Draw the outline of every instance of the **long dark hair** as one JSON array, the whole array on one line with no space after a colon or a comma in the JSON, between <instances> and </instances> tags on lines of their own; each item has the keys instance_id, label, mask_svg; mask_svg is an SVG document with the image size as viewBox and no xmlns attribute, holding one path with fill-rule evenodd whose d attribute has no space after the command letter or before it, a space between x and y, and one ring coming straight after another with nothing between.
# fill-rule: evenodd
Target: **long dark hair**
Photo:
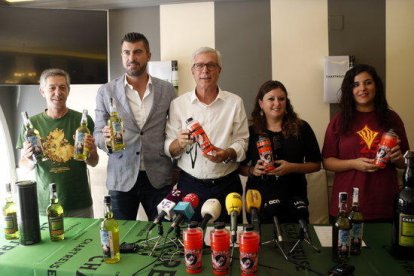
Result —
<instances>
[{"instance_id":1,"label":"long dark hair","mask_svg":"<svg viewBox=\"0 0 414 276\"><path fill-rule=\"evenodd\" d=\"M251 115L252 119L251 120L256 133L265 133L267 127L267 123L265 115L261 115L261 109L259 104L259 100L263 100L264 95L272 90L280 88L286 95L286 112L283 117L282 124L282 132L285 137L294 136L298 136L299 130L300 124L301 126L301 121L298 116L294 111L293 107L288 96L288 93L285 87L280 81L274 80L269 80L262 84L257 94L254 109Z\"/></svg>"},{"instance_id":2,"label":"long dark hair","mask_svg":"<svg viewBox=\"0 0 414 276\"><path fill-rule=\"evenodd\" d=\"M353 92L354 77L363 72L369 73L375 83L376 91L374 99L374 109L379 125L385 129L392 127L388 114L389 106L386 99L384 86L381 79L373 66L362 64L357 64L346 73L341 86L341 95L339 103L341 110L340 132L344 134L351 130L350 129L351 124L355 116L356 108Z\"/></svg>"}]
</instances>

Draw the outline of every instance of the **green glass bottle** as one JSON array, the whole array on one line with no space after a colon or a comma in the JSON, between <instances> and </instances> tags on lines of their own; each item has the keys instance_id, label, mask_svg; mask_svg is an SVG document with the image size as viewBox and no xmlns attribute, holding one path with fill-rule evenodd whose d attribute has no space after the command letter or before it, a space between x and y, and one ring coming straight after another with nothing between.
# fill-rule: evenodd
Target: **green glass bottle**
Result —
<instances>
[{"instance_id":1,"label":"green glass bottle","mask_svg":"<svg viewBox=\"0 0 414 276\"><path fill-rule=\"evenodd\" d=\"M110 101L110 116L108 122L108 124L111 130L111 146L112 152L115 152L120 151L125 149L126 147L123 136L124 134L123 121L118 114L115 102L113 98L111 96Z\"/></svg>"},{"instance_id":2,"label":"green glass bottle","mask_svg":"<svg viewBox=\"0 0 414 276\"><path fill-rule=\"evenodd\" d=\"M88 111L84 108L79 128L78 127L75 134L74 153L74 159L80 161L84 161L88 158L89 152L89 148L84 145L84 139L87 134L91 134L87 126L87 119Z\"/></svg>"},{"instance_id":3,"label":"green glass bottle","mask_svg":"<svg viewBox=\"0 0 414 276\"><path fill-rule=\"evenodd\" d=\"M50 239L53 241L59 241L64 239L64 212L63 208L59 202L58 203L58 198L56 188L56 184L52 182L49 186L50 190L50 203L46 211L48 219Z\"/></svg>"},{"instance_id":4,"label":"green glass bottle","mask_svg":"<svg viewBox=\"0 0 414 276\"><path fill-rule=\"evenodd\" d=\"M396 198L392 232L392 238L391 243L392 253L396 258L401 259L414 260L414 151L407 151L404 155L406 166L403 178L403 188L397 196Z\"/></svg>"},{"instance_id":5,"label":"green glass bottle","mask_svg":"<svg viewBox=\"0 0 414 276\"><path fill-rule=\"evenodd\" d=\"M113 214L111 204L111 200L110 196L104 196L104 204L105 208L104 215L104 219L101 224L100 230L101 244L103 252L103 256L105 263L111 264L116 263L120 261L119 236L119 226L117 222L113 217Z\"/></svg>"},{"instance_id":6,"label":"green glass bottle","mask_svg":"<svg viewBox=\"0 0 414 276\"><path fill-rule=\"evenodd\" d=\"M351 222L348 217L347 210L347 202L348 194L345 192L339 192L339 213L337 218L332 228L332 254L334 260L340 263L345 263L348 261L350 253L350 236Z\"/></svg>"},{"instance_id":7,"label":"green glass bottle","mask_svg":"<svg viewBox=\"0 0 414 276\"><path fill-rule=\"evenodd\" d=\"M361 253L361 249L363 237L363 227L364 223L363 222L364 220L362 212L359 209L359 188L354 187L353 190L352 204L351 211L349 215L349 219L351 222L352 227L350 232L351 240L351 245L350 254L353 255L358 255Z\"/></svg>"},{"instance_id":8,"label":"green glass bottle","mask_svg":"<svg viewBox=\"0 0 414 276\"><path fill-rule=\"evenodd\" d=\"M5 198L5 203L3 207L4 229L5 238L8 240L18 239L19 237L16 210L17 208L12 196L11 187L10 183L6 183L6 192L7 194Z\"/></svg>"},{"instance_id":9,"label":"green glass bottle","mask_svg":"<svg viewBox=\"0 0 414 276\"><path fill-rule=\"evenodd\" d=\"M33 154L32 159L34 162L38 162L46 160L43 149L41 138L37 129L33 127L33 126L30 120L27 112L23 112L21 113L22 117L24 126L25 127L24 138L26 141L30 142L33 148Z\"/></svg>"}]
</instances>

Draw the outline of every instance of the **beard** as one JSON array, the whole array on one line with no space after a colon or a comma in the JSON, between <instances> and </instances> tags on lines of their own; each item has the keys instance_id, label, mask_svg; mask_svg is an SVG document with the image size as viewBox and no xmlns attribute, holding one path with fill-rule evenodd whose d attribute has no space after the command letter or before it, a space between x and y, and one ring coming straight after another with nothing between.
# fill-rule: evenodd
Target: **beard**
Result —
<instances>
[{"instance_id":1,"label":"beard","mask_svg":"<svg viewBox=\"0 0 414 276\"><path fill-rule=\"evenodd\" d=\"M127 70L126 72L128 76L134 77L138 77L146 73L147 65L147 63L142 64L142 65L136 62L133 63L139 66L137 67L139 68L132 70Z\"/></svg>"}]
</instances>

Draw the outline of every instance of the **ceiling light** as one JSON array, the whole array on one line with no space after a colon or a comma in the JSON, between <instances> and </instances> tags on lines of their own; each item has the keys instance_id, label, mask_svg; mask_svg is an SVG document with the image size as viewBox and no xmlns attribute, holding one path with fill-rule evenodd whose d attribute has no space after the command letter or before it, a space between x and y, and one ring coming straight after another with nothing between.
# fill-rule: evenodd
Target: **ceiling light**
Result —
<instances>
[{"instance_id":1,"label":"ceiling light","mask_svg":"<svg viewBox=\"0 0 414 276\"><path fill-rule=\"evenodd\" d=\"M5 0L5 1L10 3L23 2L30 2L35 0Z\"/></svg>"}]
</instances>

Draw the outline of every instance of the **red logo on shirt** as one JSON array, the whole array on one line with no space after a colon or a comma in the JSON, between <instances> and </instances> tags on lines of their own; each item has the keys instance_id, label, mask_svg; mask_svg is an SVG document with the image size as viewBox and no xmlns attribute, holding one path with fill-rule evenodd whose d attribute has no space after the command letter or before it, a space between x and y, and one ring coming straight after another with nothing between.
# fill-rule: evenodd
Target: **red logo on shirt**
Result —
<instances>
[{"instance_id":1,"label":"red logo on shirt","mask_svg":"<svg viewBox=\"0 0 414 276\"><path fill-rule=\"evenodd\" d=\"M378 136L379 132L372 130L366 125L359 131L357 131L357 133L365 144L367 148L367 152L369 152L370 151L374 141L377 136ZM375 150L375 147L374 148Z\"/></svg>"}]
</instances>

